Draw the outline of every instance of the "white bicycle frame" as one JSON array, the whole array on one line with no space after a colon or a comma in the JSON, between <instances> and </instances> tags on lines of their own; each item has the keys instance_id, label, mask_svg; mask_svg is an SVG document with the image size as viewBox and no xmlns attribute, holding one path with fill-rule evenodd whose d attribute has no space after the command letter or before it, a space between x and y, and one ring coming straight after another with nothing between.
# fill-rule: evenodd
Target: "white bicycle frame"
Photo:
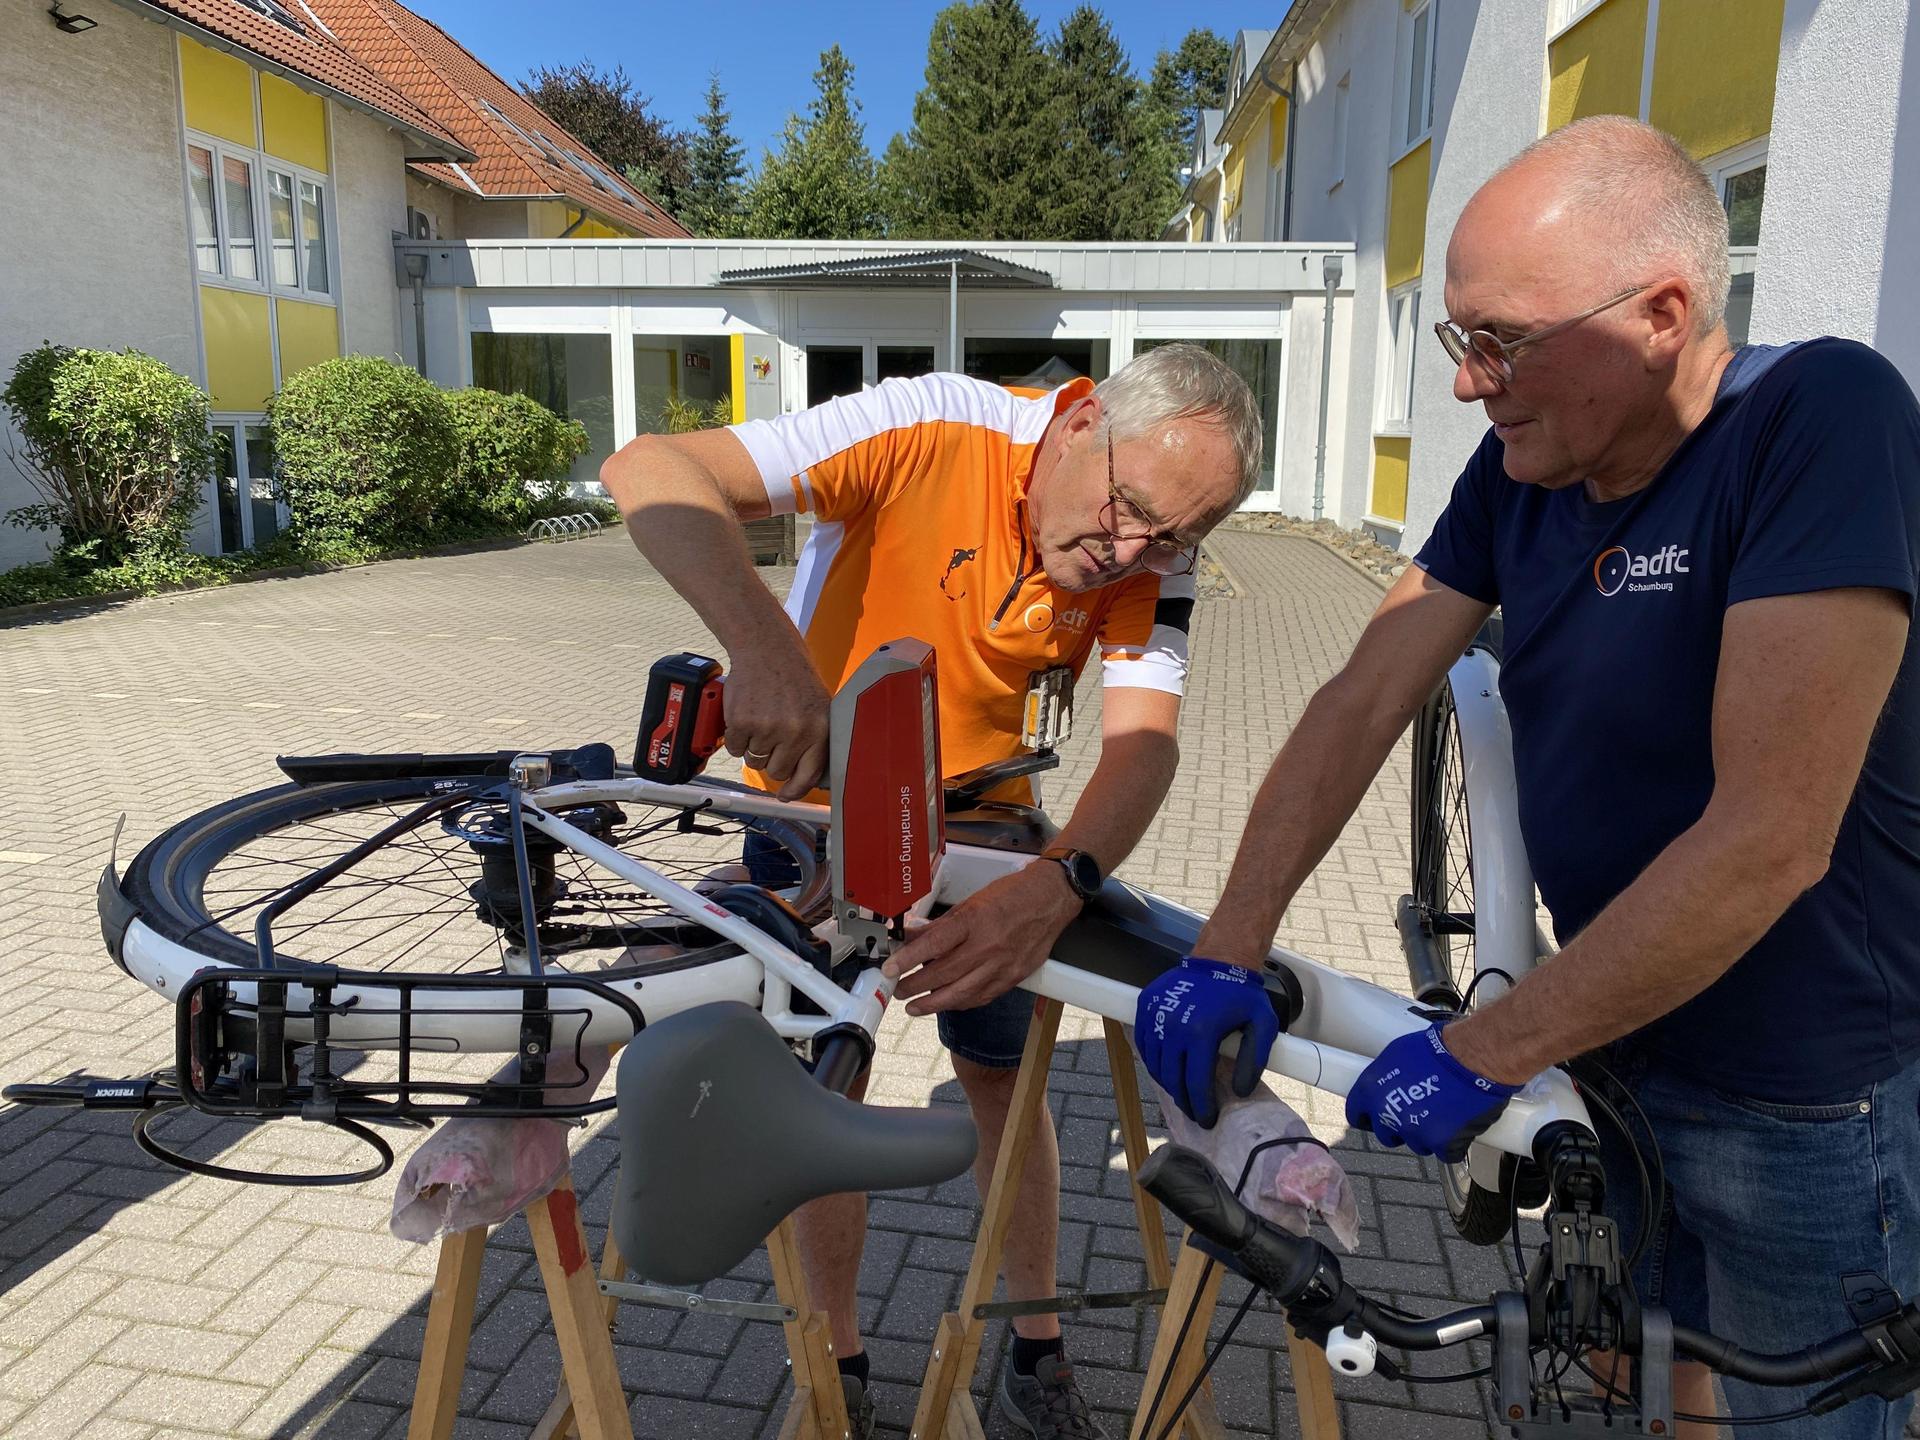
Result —
<instances>
[{"instance_id":1,"label":"white bicycle frame","mask_svg":"<svg viewBox=\"0 0 1920 1440\"><path fill-rule=\"evenodd\" d=\"M680 969L646 972L601 981L637 1004L650 1021L705 1003L731 999L755 1005L779 1035L799 1039L848 1021L875 1035L894 988L876 966L864 969L848 991L757 927L565 821L554 811L597 802L663 805L825 826L828 808L749 792L624 778L561 784L525 794L525 823L740 948L740 954ZM1454 669L1471 811L1477 816L1473 850L1480 968L1499 968L1518 978L1534 961L1532 882L1519 834L1512 792L1512 760L1490 656L1471 651ZM1403 996L1277 945L1271 956L1298 980L1305 1003L1296 1023L1270 1049L1265 1068L1312 1087L1343 1096L1384 1045L1429 1023ZM411 1043L448 1052L515 1052L520 1041L521 997L513 989L441 991L416 991ZM1584 1106L1564 1073L1555 1069L1529 1083L1474 1148L1482 1163L1503 1153L1531 1156L1533 1138L1546 1124L1563 1119L1591 1126ZM1130 1025L1140 992L1134 986L1049 959L1024 982L1024 989ZM123 954L129 973L171 999L192 976L219 962L170 940L136 918L126 932ZM917 910L954 905L1032 860L1028 855L950 841L931 894ZM395 1045L392 993L373 983L335 988L331 1043L377 1050ZM576 1006L588 1016L582 1044L612 1044L629 1038L632 1023L617 1006L581 990ZM829 921L816 929L838 963L854 952L854 944ZM792 1008L795 991L813 1001L826 1015L797 1015ZM546 971L601 979L593 970L565 971L550 964ZM251 986L235 985L240 1004L252 1003ZM299 987L290 987L289 1008L306 1003ZM1199 913L1148 897L1199 922ZM304 1038L290 1021L289 1039Z\"/></svg>"}]
</instances>

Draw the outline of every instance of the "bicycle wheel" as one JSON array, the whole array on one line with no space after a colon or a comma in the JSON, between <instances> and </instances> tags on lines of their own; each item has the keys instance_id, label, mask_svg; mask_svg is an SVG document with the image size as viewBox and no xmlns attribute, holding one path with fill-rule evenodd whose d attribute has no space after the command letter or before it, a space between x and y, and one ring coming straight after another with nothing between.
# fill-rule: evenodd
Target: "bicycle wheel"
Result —
<instances>
[{"instance_id":1,"label":"bicycle wheel","mask_svg":"<svg viewBox=\"0 0 1920 1440\"><path fill-rule=\"evenodd\" d=\"M1471 995L1475 969L1475 907L1472 862L1472 827L1457 713L1450 681L1444 681L1415 719L1412 821L1412 897L1422 933L1441 960L1450 994L1430 989L1420 998L1443 1009L1458 1009ZM1441 1166L1442 1187L1450 1217L1459 1235L1475 1244L1495 1244L1505 1237L1511 1222L1513 1189L1517 1171L1516 1157L1502 1157L1498 1188L1487 1188L1474 1180L1468 1162ZM1474 643L1498 649L1498 636L1491 621Z\"/></svg>"},{"instance_id":2,"label":"bicycle wheel","mask_svg":"<svg viewBox=\"0 0 1920 1440\"><path fill-rule=\"evenodd\" d=\"M273 926L276 963L420 974L487 974L514 969L510 954L526 934L504 803L477 798L437 815L382 846L278 917ZM262 908L304 879L450 787L445 777L279 786L229 801L179 823L150 842L130 864L121 887L140 919L164 937L217 961L246 966L257 963L253 924ZM722 958L736 949L578 855L530 833L529 855L538 939L543 957L561 969L580 951L622 952L605 968L589 965L597 980ZM823 913L828 879L819 827L798 822L697 811L690 804L627 802L558 808L555 812L668 878L690 887L748 879L741 862L746 839L754 835L764 864L770 846L782 852L797 880L780 891L805 917Z\"/></svg>"}]
</instances>

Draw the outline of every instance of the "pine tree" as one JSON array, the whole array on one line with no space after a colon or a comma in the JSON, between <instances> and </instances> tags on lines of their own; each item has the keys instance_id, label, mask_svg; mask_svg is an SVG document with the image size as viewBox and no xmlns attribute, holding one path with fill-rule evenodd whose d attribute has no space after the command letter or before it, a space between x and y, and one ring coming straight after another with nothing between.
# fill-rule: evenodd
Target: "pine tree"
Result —
<instances>
[{"instance_id":1,"label":"pine tree","mask_svg":"<svg viewBox=\"0 0 1920 1440\"><path fill-rule=\"evenodd\" d=\"M1231 58L1231 44L1209 28L1190 29L1175 52L1161 51L1156 59L1149 88L1151 100L1164 111L1172 150L1184 159L1192 147L1200 110L1220 107L1224 101Z\"/></svg>"},{"instance_id":2,"label":"pine tree","mask_svg":"<svg viewBox=\"0 0 1920 1440\"><path fill-rule=\"evenodd\" d=\"M705 105L689 147L689 178L679 218L696 236L725 236L736 232L741 222L744 203L745 150L730 130L730 112L724 108L724 97L717 71L711 73Z\"/></svg>"},{"instance_id":3,"label":"pine tree","mask_svg":"<svg viewBox=\"0 0 1920 1440\"><path fill-rule=\"evenodd\" d=\"M1065 19L1047 51L1053 67L1058 129L1052 151L1051 175L1046 185L1051 228L1047 238L1088 241L1154 239L1180 196L1175 165L1171 164L1163 113L1155 109L1103 16L1089 5L1081 5Z\"/></svg>"},{"instance_id":4,"label":"pine tree","mask_svg":"<svg viewBox=\"0 0 1920 1440\"><path fill-rule=\"evenodd\" d=\"M883 231L875 162L866 145L857 101L852 96L853 66L837 44L821 56L821 67L813 76L819 92L806 117L790 116L778 152L768 152L747 198L743 234L757 238L857 239L878 237Z\"/></svg>"},{"instance_id":5,"label":"pine tree","mask_svg":"<svg viewBox=\"0 0 1920 1440\"><path fill-rule=\"evenodd\" d=\"M916 98L912 131L889 147L884 188L899 233L941 238L1002 239L1047 238L1054 230L1046 187L1059 125L1050 87L1053 75L1033 20L1019 0L962 0L940 11L932 24L923 89Z\"/></svg>"}]
</instances>

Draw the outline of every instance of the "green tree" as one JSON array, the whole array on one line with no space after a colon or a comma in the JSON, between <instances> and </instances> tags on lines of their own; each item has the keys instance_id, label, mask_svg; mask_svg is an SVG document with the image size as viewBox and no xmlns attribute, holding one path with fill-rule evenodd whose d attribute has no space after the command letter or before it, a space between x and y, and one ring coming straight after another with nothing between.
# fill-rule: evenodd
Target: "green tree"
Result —
<instances>
[{"instance_id":1,"label":"green tree","mask_svg":"<svg viewBox=\"0 0 1920 1440\"><path fill-rule=\"evenodd\" d=\"M867 147L857 101L852 94L853 66L837 44L821 55L821 66L814 77L818 92L806 116L790 116L778 152L768 151L747 197L743 234L757 238L875 238L884 232L875 162Z\"/></svg>"},{"instance_id":2,"label":"green tree","mask_svg":"<svg viewBox=\"0 0 1920 1440\"><path fill-rule=\"evenodd\" d=\"M1051 150L1052 173L1042 188L1047 200L1048 238L1085 241L1154 239L1177 202L1180 188L1166 136L1165 116L1153 103L1103 16L1084 3L1066 18L1046 51L1054 69L1055 114L1059 129Z\"/></svg>"},{"instance_id":3,"label":"green tree","mask_svg":"<svg viewBox=\"0 0 1920 1440\"><path fill-rule=\"evenodd\" d=\"M711 73L705 105L689 147L689 179L679 217L697 236L723 236L735 233L740 223L744 200L743 178L747 173L744 148L730 130L730 113L725 107L717 70Z\"/></svg>"},{"instance_id":4,"label":"green tree","mask_svg":"<svg viewBox=\"0 0 1920 1440\"><path fill-rule=\"evenodd\" d=\"M1231 59L1231 43L1210 29L1191 29L1174 52L1161 51L1156 59L1149 86L1149 98L1165 114L1170 142L1181 163L1192 147L1200 110L1220 107L1224 102Z\"/></svg>"},{"instance_id":5,"label":"green tree","mask_svg":"<svg viewBox=\"0 0 1920 1440\"><path fill-rule=\"evenodd\" d=\"M534 68L520 86L526 97L601 158L621 170L631 182L676 215L690 177L690 136L674 129L650 112L651 98L638 93L621 64L603 72L587 59L566 66Z\"/></svg>"},{"instance_id":6,"label":"green tree","mask_svg":"<svg viewBox=\"0 0 1920 1440\"><path fill-rule=\"evenodd\" d=\"M962 0L938 12L931 29L923 88L916 97L911 130L888 147L884 192L900 233L937 238L1018 239L1049 238L1055 231L1046 184L1051 175L1060 125L1058 104L1051 92L1054 76L1034 21L1019 0Z\"/></svg>"}]
</instances>

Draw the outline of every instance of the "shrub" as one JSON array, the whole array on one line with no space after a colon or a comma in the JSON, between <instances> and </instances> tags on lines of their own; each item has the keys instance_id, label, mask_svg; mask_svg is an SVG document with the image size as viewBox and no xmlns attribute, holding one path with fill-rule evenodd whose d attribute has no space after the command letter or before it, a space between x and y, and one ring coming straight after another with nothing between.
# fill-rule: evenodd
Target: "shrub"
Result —
<instances>
[{"instance_id":1,"label":"shrub","mask_svg":"<svg viewBox=\"0 0 1920 1440\"><path fill-rule=\"evenodd\" d=\"M293 375L268 405L279 489L291 512L292 526L303 542L316 546L392 542L426 535L453 488L460 446L445 393L412 369L377 356L349 356L326 361Z\"/></svg>"},{"instance_id":2,"label":"shrub","mask_svg":"<svg viewBox=\"0 0 1920 1440\"><path fill-rule=\"evenodd\" d=\"M518 528L553 509L566 496L570 466L590 445L583 424L563 418L525 395L474 388L446 393L459 448L454 506L475 521L500 523Z\"/></svg>"},{"instance_id":3,"label":"shrub","mask_svg":"<svg viewBox=\"0 0 1920 1440\"><path fill-rule=\"evenodd\" d=\"M70 564L90 568L114 565L138 553L149 557L181 552L215 457L206 397L190 380L143 352L75 349L48 343L21 356L0 398L12 415L26 452L13 460L43 499L8 513L8 522L59 533L58 553Z\"/></svg>"},{"instance_id":4,"label":"shrub","mask_svg":"<svg viewBox=\"0 0 1920 1440\"><path fill-rule=\"evenodd\" d=\"M664 433L671 434L687 433L730 425L733 420L732 399L723 396L705 405L676 397L670 398L663 408L660 419Z\"/></svg>"}]
</instances>

